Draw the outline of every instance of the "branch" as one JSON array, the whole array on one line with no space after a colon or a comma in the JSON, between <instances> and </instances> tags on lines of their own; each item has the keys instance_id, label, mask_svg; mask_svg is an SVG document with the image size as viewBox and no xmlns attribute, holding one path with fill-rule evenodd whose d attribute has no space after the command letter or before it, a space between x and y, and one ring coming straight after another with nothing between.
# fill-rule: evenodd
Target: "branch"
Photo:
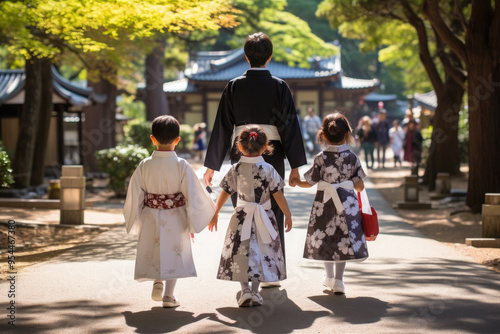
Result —
<instances>
[{"instance_id":1,"label":"branch","mask_svg":"<svg viewBox=\"0 0 500 334\"><path fill-rule=\"evenodd\" d=\"M426 29L425 25L423 21L415 12L407 1L402 1L401 4L402 4L405 15L408 19L409 23L414 27L417 33L419 44L419 55L422 62L437 95L441 95L444 91L443 81L442 80L437 69L428 47L428 38Z\"/></svg>"},{"instance_id":2,"label":"branch","mask_svg":"<svg viewBox=\"0 0 500 334\"><path fill-rule=\"evenodd\" d=\"M465 46L464 42L459 39L451 30L448 26L443 20L439 13L439 6L435 0L424 0L423 7L423 11L424 15L429 21L437 33L443 40L462 60L466 60ZM478 2L483 2L481 1L475 1Z\"/></svg>"},{"instance_id":3,"label":"branch","mask_svg":"<svg viewBox=\"0 0 500 334\"><path fill-rule=\"evenodd\" d=\"M464 2L460 3L460 0L454 0L454 6L456 14L461 24L464 31L467 31L468 29L468 23L464 15L463 11L465 3Z\"/></svg>"},{"instance_id":4,"label":"branch","mask_svg":"<svg viewBox=\"0 0 500 334\"><path fill-rule=\"evenodd\" d=\"M495 0L495 8L489 33L490 44L493 52L496 53L498 59L499 56L500 50L500 41L497 35L500 30L500 0Z\"/></svg>"},{"instance_id":5,"label":"branch","mask_svg":"<svg viewBox=\"0 0 500 334\"><path fill-rule=\"evenodd\" d=\"M444 68L446 76L448 75L458 84L465 90L466 88L465 82L467 77L462 69L460 61L455 54L449 55L445 50L445 45L442 40L437 34L434 29L435 37L436 35L437 54Z\"/></svg>"}]
</instances>

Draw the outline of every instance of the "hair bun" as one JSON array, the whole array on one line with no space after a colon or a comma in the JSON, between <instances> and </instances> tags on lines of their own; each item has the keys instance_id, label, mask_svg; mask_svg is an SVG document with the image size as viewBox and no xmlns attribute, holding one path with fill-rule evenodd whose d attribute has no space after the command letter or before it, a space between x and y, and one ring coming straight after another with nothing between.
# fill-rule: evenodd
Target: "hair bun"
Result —
<instances>
[{"instance_id":1,"label":"hair bun","mask_svg":"<svg viewBox=\"0 0 500 334\"><path fill-rule=\"evenodd\" d=\"M333 121L329 124L328 128L328 132L333 136L334 136L340 132L342 130L338 127L337 126L335 121Z\"/></svg>"}]
</instances>

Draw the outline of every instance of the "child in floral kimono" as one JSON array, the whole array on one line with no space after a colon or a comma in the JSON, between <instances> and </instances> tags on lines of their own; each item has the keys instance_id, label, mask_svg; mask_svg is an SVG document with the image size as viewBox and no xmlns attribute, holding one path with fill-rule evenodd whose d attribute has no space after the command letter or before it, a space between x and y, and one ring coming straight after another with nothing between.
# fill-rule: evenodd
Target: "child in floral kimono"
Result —
<instances>
[{"instance_id":1,"label":"child in floral kimono","mask_svg":"<svg viewBox=\"0 0 500 334\"><path fill-rule=\"evenodd\" d=\"M324 285L338 294L345 294L343 277L346 261L362 261L368 257L366 242L362 225L360 209L355 191L361 192L364 188L363 178L365 174L361 166L359 158L349 149L347 143L353 130L346 117L340 113L336 112L324 118L321 129L318 133L318 141L326 143L326 149L315 156L313 165L304 175L306 181L295 179L293 180L296 185L306 188L318 184L317 193L315 197L309 222L303 258L324 261L326 272Z\"/></svg>"},{"instance_id":2,"label":"child in floral kimono","mask_svg":"<svg viewBox=\"0 0 500 334\"><path fill-rule=\"evenodd\" d=\"M191 248L190 233L202 231L208 224L215 211L215 205L207 192L202 186L193 170L185 160L178 157L173 150L179 141L179 124L176 119L170 116L159 116L153 121L151 140L157 148L150 157L141 162L130 179L124 210L127 232L138 234L137 252L135 268L135 281L154 281L152 295L154 301L163 301L163 307L175 307L181 305L173 294L177 278L195 277L196 273ZM165 283L165 290L163 291L163 279Z\"/></svg>"},{"instance_id":3,"label":"child in floral kimono","mask_svg":"<svg viewBox=\"0 0 500 334\"><path fill-rule=\"evenodd\" d=\"M224 280L240 281L242 291L238 303L239 307L259 306L264 303L259 291L260 282L274 282L286 279L286 268L275 216L271 208L271 196L274 197L285 217L286 232L290 231L292 226L291 214L286 200L281 190L284 186L284 182L278 173L270 164L266 163L261 155L271 151L266 134L259 125L248 125L240 134L237 145L243 155L237 163L233 165L220 183L222 191L217 200L217 210L209 225L209 231L217 230L218 216L220 210L231 194L237 193L238 198L236 207L229 224L222 252L217 278Z\"/></svg>"}]
</instances>

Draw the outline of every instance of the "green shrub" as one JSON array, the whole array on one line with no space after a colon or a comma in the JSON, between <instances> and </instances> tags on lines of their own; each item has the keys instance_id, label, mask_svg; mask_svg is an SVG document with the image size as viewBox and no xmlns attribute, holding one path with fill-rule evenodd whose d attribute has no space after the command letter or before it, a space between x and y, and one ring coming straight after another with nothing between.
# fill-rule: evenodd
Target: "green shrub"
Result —
<instances>
[{"instance_id":1,"label":"green shrub","mask_svg":"<svg viewBox=\"0 0 500 334\"><path fill-rule=\"evenodd\" d=\"M138 145L142 147L147 149L150 154L156 149L152 142L150 138L151 132L151 122L142 122L134 120L134 121L129 122L125 129L125 133L126 137L125 144L128 145Z\"/></svg>"},{"instance_id":2,"label":"green shrub","mask_svg":"<svg viewBox=\"0 0 500 334\"><path fill-rule=\"evenodd\" d=\"M11 162L7 152L3 151L3 148L0 141L0 188L8 188L14 181L12 175Z\"/></svg>"},{"instance_id":3,"label":"green shrub","mask_svg":"<svg viewBox=\"0 0 500 334\"><path fill-rule=\"evenodd\" d=\"M134 121L129 122L125 129L125 133L126 139L124 144L129 145L138 145L143 147L147 149L150 154L157 148L152 144L150 137L151 133L151 122L142 122L134 120ZM187 124L180 124L180 135L181 139L179 143L176 148L176 151L186 153L190 152L194 138L193 130L191 126Z\"/></svg>"},{"instance_id":4,"label":"green shrub","mask_svg":"<svg viewBox=\"0 0 500 334\"><path fill-rule=\"evenodd\" d=\"M194 134L193 130L191 126L187 124L181 124L180 127L180 135L181 139L176 149L177 151L186 153L191 151L192 146L194 138Z\"/></svg>"},{"instance_id":5,"label":"green shrub","mask_svg":"<svg viewBox=\"0 0 500 334\"><path fill-rule=\"evenodd\" d=\"M95 153L99 168L103 172L107 173L109 177L109 186L115 193L119 197L126 195L126 184L136 168L141 161L149 156L148 151L144 148L137 145L119 145L117 147L98 151Z\"/></svg>"}]
</instances>

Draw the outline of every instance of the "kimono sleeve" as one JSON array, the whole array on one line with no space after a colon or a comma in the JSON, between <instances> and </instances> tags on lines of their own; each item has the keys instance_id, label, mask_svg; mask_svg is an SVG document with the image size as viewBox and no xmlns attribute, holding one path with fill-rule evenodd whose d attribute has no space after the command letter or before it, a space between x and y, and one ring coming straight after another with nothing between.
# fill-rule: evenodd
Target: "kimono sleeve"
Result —
<instances>
[{"instance_id":1,"label":"kimono sleeve","mask_svg":"<svg viewBox=\"0 0 500 334\"><path fill-rule=\"evenodd\" d=\"M144 206L145 188L143 184L143 179L141 171L141 164L137 169L136 169L131 178L129 184L123 212L126 224L126 229L127 233L138 234L141 228L140 215L142 211Z\"/></svg>"},{"instance_id":2,"label":"kimono sleeve","mask_svg":"<svg viewBox=\"0 0 500 334\"><path fill-rule=\"evenodd\" d=\"M309 184L314 185L320 181L322 180L322 166L324 165L324 161L322 156L321 155L317 155L314 159L313 165L304 175L305 180L309 183Z\"/></svg>"},{"instance_id":3,"label":"kimono sleeve","mask_svg":"<svg viewBox=\"0 0 500 334\"><path fill-rule=\"evenodd\" d=\"M281 190L285 187L285 185L284 181L279 174L273 167L272 170L270 174L269 187L270 193L273 194Z\"/></svg>"},{"instance_id":4,"label":"kimono sleeve","mask_svg":"<svg viewBox=\"0 0 500 334\"><path fill-rule=\"evenodd\" d=\"M354 182L352 183L356 183L360 180L365 178L366 176L366 175L362 167L359 157L356 156L356 161L355 165L353 169L353 174L351 178L351 180Z\"/></svg>"},{"instance_id":5,"label":"kimono sleeve","mask_svg":"<svg viewBox=\"0 0 500 334\"><path fill-rule=\"evenodd\" d=\"M235 166L231 167L227 173L221 181L219 186L225 191L231 195L236 192L237 192L237 185L236 183L237 173L234 167Z\"/></svg>"},{"instance_id":6,"label":"kimono sleeve","mask_svg":"<svg viewBox=\"0 0 500 334\"><path fill-rule=\"evenodd\" d=\"M199 180L197 176L189 164L186 161L183 170L181 185L181 191L186 199L186 205L189 229L191 233L199 233L207 226L215 213L216 207L210 196Z\"/></svg>"}]
</instances>

